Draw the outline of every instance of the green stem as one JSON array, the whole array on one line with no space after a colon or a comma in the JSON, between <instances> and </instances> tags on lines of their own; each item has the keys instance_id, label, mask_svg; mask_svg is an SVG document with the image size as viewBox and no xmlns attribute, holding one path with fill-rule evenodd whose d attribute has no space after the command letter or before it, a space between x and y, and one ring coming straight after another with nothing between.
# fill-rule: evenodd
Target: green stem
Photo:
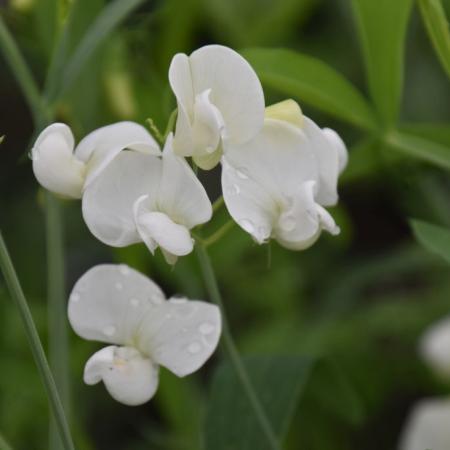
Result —
<instances>
[{"instance_id":1,"label":"green stem","mask_svg":"<svg viewBox=\"0 0 450 450\"><path fill-rule=\"evenodd\" d=\"M48 113L44 103L40 96L39 90L34 79L25 62L12 36L0 15L0 48L4 55L5 59L11 68L29 106L33 116L34 123L38 123L40 117L47 117Z\"/></svg>"},{"instance_id":2,"label":"green stem","mask_svg":"<svg viewBox=\"0 0 450 450\"><path fill-rule=\"evenodd\" d=\"M174 129L175 123L177 116L178 110L176 107L172 112L169 118L164 134L163 139L164 137L164 143L170 132L172 132Z\"/></svg>"},{"instance_id":3,"label":"green stem","mask_svg":"<svg viewBox=\"0 0 450 450\"><path fill-rule=\"evenodd\" d=\"M220 196L213 204L213 214L217 212L224 204L224 200L223 196Z\"/></svg>"},{"instance_id":4,"label":"green stem","mask_svg":"<svg viewBox=\"0 0 450 450\"><path fill-rule=\"evenodd\" d=\"M60 398L37 331L28 305L1 233L0 231L0 265L10 294L18 309L23 322L32 353L47 394L60 434L64 450L73 450L75 449Z\"/></svg>"},{"instance_id":5,"label":"green stem","mask_svg":"<svg viewBox=\"0 0 450 450\"><path fill-rule=\"evenodd\" d=\"M69 351L66 321L65 269L62 216L60 201L52 194L47 191L46 200L46 232L47 254L47 275L48 297L47 305L48 313L48 349L50 366L53 372L60 397L69 419L70 404L69 393ZM58 450L61 446L60 437L53 416L50 420L49 433L49 450Z\"/></svg>"},{"instance_id":6,"label":"green stem","mask_svg":"<svg viewBox=\"0 0 450 450\"><path fill-rule=\"evenodd\" d=\"M207 247L214 244L215 243L221 239L228 231L232 229L235 223L234 221L230 219L209 237L203 240L203 244Z\"/></svg>"},{"instance_id":7,"label":"green stem","mask_svg":"<svg viewBox=\"0 0 450 450\"><path fill-rule=\"evenodd\" d=\"M215 274L208 254L204 244L196 244L196 251L198 259L206 286L208 292L211 300L220 308L222 315L223 332L222 333L222 344L229 357L231 363L250 403L262 431L266 437L272 450L280 450L280 446L264 409L260 402L245 368L243 364L231 334L228 322L226 317L222 299L218 286Z\"/></svg>"},{"instance_id":8,"label":"green stem","mask_svg":"<svg viewBox=\"0 0 450 450\"><path fill-rule=\"evenodd\" d=\"M0 432L0 450L12 450L12 448Z\"/></svg>"}]
</instances>

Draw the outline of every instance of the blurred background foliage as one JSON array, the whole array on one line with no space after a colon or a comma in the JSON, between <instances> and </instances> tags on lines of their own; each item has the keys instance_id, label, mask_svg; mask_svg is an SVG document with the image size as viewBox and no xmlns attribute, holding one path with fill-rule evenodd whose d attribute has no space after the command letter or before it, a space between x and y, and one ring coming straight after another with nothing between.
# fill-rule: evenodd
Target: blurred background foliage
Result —
<instances>
[{"instance_id":1,"label":"blurred background foliage","mask_svg":"<svg viewBox=\"0 0 450 450\"><path fill-rule=\"evenodd\" d=\"M422 248L413 237L408 220L412 217L450 228L450 107L445 48L437 22L427 23L442 52L437 57L420 14L432 1L392 0L200 0L133 1L122 23L100 39L95 35L78 54L80 42L102 12L113 5L105 0L2 0L0 14L16 40L38 84L55 103L55 119L69 123L78 138L98 127L124 118L142 123L150 116L162 130L175 104L167 82L168 65L175 52L188 52L207 43L220 43L242 51L258 72L265 87L267 105L292 96L319 125L337 129L350 149L350 164L342 178L340 203L332 212L343 231L337 239L324 235L310 250L295 254L275 245L257 246L237 226L210 249L234 334L255 378L255 384L277 430L286 436L286 450L394 449L408 410L419 397L450 392L449 388L434 378L417 357L416 342L425 327L449 311L450 274L447 262ZM71 423L78 450L138 449L179 450L264 449L245 406L227 398L238 391L227 366L219 366L220 355L213 358L202 372L181 380L162 370L160 388L152 403L131 409L113 401L102 386L88 387L81 382L84 362L99 345L81 340L70 332ZM27 154L38 127L4 58L0 56L0 135L6 135L0 147L0 222L44 343L47 331L45 230L44 213L45 198L33 176ZM30 354L17 312L0 280L0 432L15 449L47 449L47 401ZM172 271L159 256L152 258L141 245L114 251L93 239L82 220L79 202L63 202L68 290L91 265L109 261L123 261L153 277L169 295L182 293L193 298L207 298L194 255L183 258ZM213 200L220 194L219 170L200 174ZM223 210L207 228L214 230L228 217ZM53 57L62 34L65 43L59 59ZM442 2L449 17L450 1ZM260 355L273 355L270 361Z\"/></svg>"}]
</instances>

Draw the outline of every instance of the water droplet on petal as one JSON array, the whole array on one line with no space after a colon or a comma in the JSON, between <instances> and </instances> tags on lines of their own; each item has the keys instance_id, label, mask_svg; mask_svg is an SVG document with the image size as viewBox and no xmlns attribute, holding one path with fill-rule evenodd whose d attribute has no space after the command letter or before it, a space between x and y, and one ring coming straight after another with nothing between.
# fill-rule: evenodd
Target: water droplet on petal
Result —
<instances>
[{"instance_id":1,"label":"water droplet on petal","mask_svg":"<svg viewBox=\"0 0 450 450\"><path fill-rule=\"evenodd\" d=\"M255 231L255 228L253 224L250 220L246 219L243 219L239 221L239 225L247 232L251 234L252 233Z\"/></svg>"},{"instance_id":2,"label":"water droplet on petal","mask_svg":"<svg viewBox=\"0 0 450 450\"><path fill-rule=\"evenodd\" d=\"M240 187L236 184L231 184L227 189L228 193L231 195L236 195L240 193Z\"/></svg>"},{"instance_id":3,"label":"water droplet on petal","mask_svg":"<svg viewBox=\"0 0 450 450\"><path fill-rule=\"evenodd\" d=\"M80 295L79 293L75 292L73 293L72 293L70 297L70 301L74 302L78 302L79 301L81 296Z\"/></svg>"},{"instance_id":4,"label":"water droplet on petal","mask_svg":"<svg viewBox=\"0 0 450 450\"><path fill-rule=\"evenodd\" d=\"M188 347L188 352L192 354L196 354L196 353L200 352L201 348L201 345L197 342L192 342Z\"/></svg>"},{"instance_id":5,"label":"water droplet on petal","mask_svg":"<svg viewBox=\"0 0 450 450\"><path fill-rule=\"evenodd\" d=\"M129 275L130 271L130 268L128 266L124 265L120 265L119 268L120 273L125 276Z\"/></svg>"},{"instance_id":6,"label":"water droplet on petal","mask_svg":"<svg viewBox=\"0 0 450 450\"><path fill-rule=\"evenodd\" d=\"M285 231L290 231L294 230L296 223L295 218L291 215L287 215L280 218L280 224L281 228Z\"/></svg>"},{"instance_id":7,"label":"water droplet on petal","mask_svg":"<svg viewBox=\"0 0 450 450\"><path fill-rule=\"evenodd\" d=\"M139 306L140 302L140 300L136 298L131 298L130 301L131 306L135 307Z\"/></svg>"},{"instance_id":8,"label":"water droplet on petal","mask_svg":"<svg viewBox=\"0 0 450 450\"><path fill-rule=\"evenodd\" d=\"M203 322L199 327L199 332L204 335L206 335L210 334L214 331L216 327L212 324L208 322Z\"/></svg>"},{"instance_id":9,"label":"water droplet on petal","mask_svg":"<svg viewBox=\"0 0 450 450\"><path fill-rule=\"evenodd\" d=\"M183 304L187 303L187 299L185 297L179 296L175 296L170 299L170 301L171 303L176 304Z\"/></svg>"},{"instance_id":10,"label":"water droplet on petal","mask_svg":"<svg viewBox=\"0 0 450 450\"><path fill-rule=\"evenodd\" d=\"M123 288L123 284L119 282L115 283L115 288L118 290L122 290Z\"/></svg>"},{"instance_id":11,"label":"water droplet on petal","mask_svg":"<svg viewBox=\"0 0 450 450\"><path fill-rule=\"evenodd\" d=\"M163 301L162 296L154 294L156 295L152 295L150 298L151 303L155 305L159 305L163 303Z\"/></svg>"},{"instance_id":12,"label":"water droplet on petal","mask_svg":"<svg viewBox=\"0 0 450 450\"><path fill-rule=\"evenodd\" d=\"M105 327L104 326L103 333L104 335L108 337L109 337L113 336L116 332L116 327L113 325L109 325Z\"/></svg>"},{"instance_id":13,"label":"water droplet on petal","mask_svg":"<svg viewBox=\"0 0 450 450\"><path fill-rule=\"evenodd\" d=\"M245 180L249 178L248 172L246 168L240 168L236 170L236 173L239 178L243 180Z\"/></svg>"}]
</instances>

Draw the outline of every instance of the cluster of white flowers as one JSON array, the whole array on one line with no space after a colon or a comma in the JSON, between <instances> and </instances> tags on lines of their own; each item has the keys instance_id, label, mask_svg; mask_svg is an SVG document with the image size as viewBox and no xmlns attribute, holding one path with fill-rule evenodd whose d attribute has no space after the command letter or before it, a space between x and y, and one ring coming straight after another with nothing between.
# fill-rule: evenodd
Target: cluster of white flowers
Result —
<instances>
[{"instance_id":1,"label":"cluster of white flowers","mask_svg":"<svg viewBox=\"0 0 450 450\"><path fill-rule=\"evenodd\" d=\"M49 126L39 136L32 151L34 173L41 185L54 193L71 198L81 198L83 217L89 229L102 242L118 248L142 241L153 254L159 246L168 264L174 264L178 257L190 254L194 245L190 230L212 219L212 205L204 188L185 159L189 156L200 169L209 170L221 163L223 197L230 215L259 245L275 238L284 247L294 250L306 249L315 242L323 229L335 235L340 231L325 207L337 204L337 177L347 164L347 149L337 133L330 129L321 129L310 119L303 115L297 103L287 100L266 108L262 87L257 75L245 59L229 48L213 45L200 48L190 55L176 54L169 68L169 82L178 102L175 132L168 135L163 150L144 127L132 122L121 122L101 128L89 134L75 147L72 132L68 126L58 123ZM121 313L134 318L129 292L110 292L120 271L110 268L96 268L84 275L84 281L99 277L98 286L92 289L90 303L77 302L83 295L80 288L70 297L69 314L74 330L83 337L111 342L126 347L108 347L95 355L86 366L86 382L94 382L102 379L114 397L126 403L135 403L135 394L141 400L149 398L156 387L156 364L161 364L182 375L192 372L207 359L216 346L220 330L220 315L213 307L196 302L196 312L188 326L199 325L196 334L178 332L174 346L187 342L187 349L198 355L190 364L177 370L172 359L180 355L171 348L172 330L183 323L176 313L182 308L169 301L166 307L154 307L142 291L138 300L145 303L137 321L120 325ZM123 390L122 382L128 377L140 386L141 376L152 380L145 394ZM201 321L214 327L210 334L201 332ZM172 320L161 320L167 308L174 310ZM115 333L104 333L109 329L105 317L114 322ZM149 292L157 289L147 281ZM126 375L119 370L130 368ZM207 338L208 346L201 346Z\"/></svg>"},{"instance_id":2,"label":"cluster of white flowers","mask_svg":"<svg viewBox=\"0 0 450 450\"><path fill-rule=\"evenodd\" d=\"M427 398L420 401L414 406L404 430L400 445L400 450L423 450L428 449L441 450L450 449L450 397L438 397L436 398ZM426 364L441 378L448 383L450 379L450 317L445 317L426 330L419 343L419 353Z\"/></svg>"}]
</instances>

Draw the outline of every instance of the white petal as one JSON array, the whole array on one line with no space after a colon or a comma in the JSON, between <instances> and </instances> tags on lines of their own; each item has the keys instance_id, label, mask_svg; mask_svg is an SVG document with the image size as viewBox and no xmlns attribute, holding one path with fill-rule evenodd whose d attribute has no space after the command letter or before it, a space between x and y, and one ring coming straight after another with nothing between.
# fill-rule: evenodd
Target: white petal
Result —
<instances>
[{"instance_id":1,"label":"white petal","mask_svg":"<svg viewBox=\"0 0 450 450\"><path fill-rule=\"evenodd\" d=\"M176 222L184 225L189 229L195 226L209 221L212 215L212 205L204 188L184 158L176 156L173 152L173 137L170 133L165 144L162 161L162 172L161 183L159 187L159 198L158 202L164 212L168 215Z\"/></svg>"},{"instance_id":2,"label":"white petal","mask_svg":"<svg viewBox=\"0 0 450 450\"><path fill-rule=\"evenodd\" d=\"M38 137L32 150L33 170L36 177L40 184L47 189L55 193L72 198L80 198L85 175L85 164L73 155L74 139L71 130L67 125L60 123L55 123L44 129Z\"/></svg>"},{"instance_id":3,"label":"white petal","mask_svg":"<svg viewBox=\"0 0 450 450\"><path fill-rule=\"evenodd\" d=\"M303 132L291 124L278 120L266 119L263 130L251 141L241 146L229 147L225 152L223 160L222 184L224 199L230 214L241 227L252 235L260 243L269 236L281 210L285 209L293 201L292 197L302 183L317 180L317 172L316 161Z\"/></svg>"},{"instance_id":4,"label":"white petal","mask_svg":"<svg viewBox=\"0 0 450 450\"><path fill-rule=\"evenodd\" d=\"M429 399L423 400L415 406L408 420L402 435L400 446L400 450L425 450L429 449L438 450L445 450L450 448L450 400L447 398L438 398L436 399Z\"/></svg>"},{"instance_id":5,"label":"white petal","mask_svg":"<svg viewBox=\"0 0 450 450\"><path fill-rule=\"evenodd\" d=\"M171 254L178 256L183 256L192 252L193 248L193 242L188 229L184 226L173 222L166 214L159 212L145 212L145 210L138 211L136 217L136 223L138 231L142 239L147 245L152 253L155 249L154 244L156 244Z\"/></svg>"},{"instance_id":6,"label":"white petal","mask_svg":"<svg viewBox=\"0 0 450 450\"><path fill-rule=\"evenodd\" d=\"M144 195L149 195L150 201L155 202L160 180L162 165L160 158L131 151L124 151L117 155L115 159L104 169L101 176L95 179L88 187L83 196L82 206L84 219L92 234L108 245L120 247L126 246L141 240L137 232L134 219L133 206L137 199ZM153 197L149 194L153 193Z\"/></svg>"},{"instance_id":7,"label":"white petal","mask_svg":"<svg viewBox=\"0 0 450 450\"><path fill-rule=\"evenodd\" d=\"M78 145L75 150L75 155L87 164L88 171L85 183L85 189L108 164L124 149L128 149L152 155L160 155L159 145L145 128L137 123L125 121L120 122L100 128L87 135Z\"/></svg>"},{"instance_id":8,"label":"white petal","mask_svg":"<svg viewBox=\"0 0 450 450\"><path fill-rule=\"evenodd\" d=\"M304 125L303 129L307 136L313 152L316 157L319 169L319 184L316 199L318 203L324 206L331 206L336 204L338 199L337 188L337 183L339 171L339 150L334 141L329 141L329 134L325 133L308 117L304 116Z\"/></svg>"},{"instance_id":9,"label":"white petal","mask_svg":"<svg viewBox=\"0 0 450 450\"><path fill-rule=\"evenodd\" d=\"M448 316L434 324L425 332L420 341L419 350L422 357L436 373L449 379L450 381L450 316Z\"/></svg>"},{"instance_id":10,"label":"white petal","mask_svg":"<svg viewBox=\"0 0 450 450\"><path fill-rule=\"evenodd\" d=\"M199 301L190 301L186 299L174 298L166 302L154 313L149 313L144 317L139 334L138 346L157 363L167 368L178 376L182 377L199 369L213 353L218 343L221 331L221 319L220 312L217 306Z\"/></svg>"},{"instance_id":11,"label":"white petal","mask_svg":"<svg viewBox=\"0 0 450 450\"><path fill-rule=\"evenodd\" d=\"M131 347L122 347L110 346L102 349L94 354L86 363L84 373L84 382L91 385L103 381L107 390L114 399L124 404L131 406L135 406L145 403L151 399L155 393L158 385L158 376L159 368L150 359L143 356L135 349Z\"/></svg>"},{"instance_id":12,"label":"white petal","mask_svg":"<svg viewBox=\"0 0 450 450\"><path fill-rule=\"evenodd\" d=\"M275 236L278 242L285 247L294 250L302 250L312 245L318 238L322 229L325 228L333 234L337 234L339 230L328 212L314 201L314 187L316 183L312 181L301 184L292 199L293 201L291 207L282 213L275 228Z\"/></svg>"},{"instance_id":13,"label":"white petal","mask_svg":"<svg viewBox=\"0 0 450 450\"><path fill-rule=\"evenodd\" d=\"M164 301L164 295L156 284L138 272L124 265L98 265L86 272L76 283L69 298L68 313L69 320L75 332L80 336L86 339L122 345L131 345L135 339L136 331L145 313L154 309Z\"/></svg>"},{"instance_id":14,"label":"white petal","mask_svg":"<svg viewBox=\"0 0 450 450\"><path fill-rule=\"evenodd\" d=\"M337 149L338 156L339 174L343 171L347 165L348 161L348 152L344 142L340 137L337 132L329 128L323 128L322 131L330 143Z\"/></svg>"}]
</instances>

